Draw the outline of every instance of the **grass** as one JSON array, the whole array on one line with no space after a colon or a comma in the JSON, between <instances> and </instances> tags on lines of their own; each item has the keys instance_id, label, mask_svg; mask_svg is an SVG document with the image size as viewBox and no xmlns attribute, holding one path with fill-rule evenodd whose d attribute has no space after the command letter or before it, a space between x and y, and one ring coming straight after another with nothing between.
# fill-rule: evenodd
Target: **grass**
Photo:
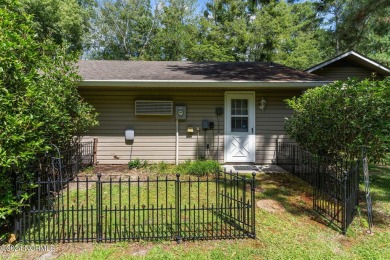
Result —
<instances>
[{"instance_id":1,"label":"grass","mask_svg":"<svg viewBox=\"0 0 390 260\"><path fill-rule=\"evenodd\" d=\"M129 169L145 169L151 173L166 174L173 174L178 173L188 175L201 176L199 177L209 175L216 172L216 171L221 170L221 165L217 162L213 160L194 160L196 161L187 160L184 162L177 165L171 165L166 163L162 161L158 163L150 163L147 161L136 158L128 163Z\"/></svg>"},{"instance_id":2,"label":"grass","mask_svg":"<svg viewBox=\"0 0 390 260\"><path fill-rule=\"evenodd\" d=\"M23 237L27 241L47 242L69 240L74 241L96 241L99 233L96 224L99 218L103 232L103 241L118 241L124 237L136 240L142 238L175 239L178 231L176 213L179 212L181 225L180 229L182 238L217 236L226 236L239 237L248 236L241 230L249 228L242 224L242 210L249 216L249 210L243 206L250 193L241 181L236 188L228 175L226 181L222 179L216 183L212 177L208 178L196 178L189 176L181 177L178 183L176 176L165 176L161 178L156 177L148 178L123 178L103 176L99 185L95 181L80 177L77 182L70 182L55 200L52 209L43 208L38 212L34 213L28 223L32 223L34 227L25 231ZM225 223L221 217L229 211L238 224ZM218 194L229 194L238 200L228 200L232 207L240 207L239 210L232 209L226 202L226 195L216 196ZM177 203L176 195L180 189L180 207ZM101 201L101 208L98 212L97 201ZM179 207L180 211L174 210Z\"/></svg>"},{"instance_id":3,"label":"grass","mask_svg":"<svg viewBox=\"0 0 390 260\"><path fill-rule=\"evenodd\" d=\"M373 208L374 210L373 215L375 226L382 227L380 228L385 228L390 226L390 167L380 166L370 166L369 170L370 174L370 187L373 204ZM363 185L362 188L363 191Z\"/></svg>"},{"instance_id":4,"label":"grass","mask_svg":"<svg viewBox=\"0 0 390 260\"><path fill-rule=\"evenodd\" d=\"M373 234L368 234L364 221L366 219L364 202L361 203L361 217L357 216L348 231L346 236L341 235L338 231L328 227L325 221L316 215L311 208L311 188L300 180L288 174L260 174L256 175L257 184L256 200L260 202L266 200L276 201L282 206L282 210L273 212L266 208L256 208L256 239L185 242L181 244L174 242L142 242L103 244L80 243L74 244L57 244L53 255L58 256L62 259L178 259L390 259L390 168L382 166L373 166L370 168L374 223ZM38 252L18 252L11 256L18 259L26 258L32 258L43 254Z\"/></svg>"}]
</instances>

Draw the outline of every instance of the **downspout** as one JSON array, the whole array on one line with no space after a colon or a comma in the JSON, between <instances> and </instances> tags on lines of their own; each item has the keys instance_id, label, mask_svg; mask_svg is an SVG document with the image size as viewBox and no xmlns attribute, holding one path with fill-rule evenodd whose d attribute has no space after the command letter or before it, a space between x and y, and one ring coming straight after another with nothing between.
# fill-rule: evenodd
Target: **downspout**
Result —
<instances>
[{"instance_id":1,"label":"downspout","mask_svg":"<svg viewBox=\"0 0 390 260\"><path fill-rule=\"evenodd\" d=\"M217 132L217 136L218 134L217 139L217 162L219 162L219 140L220 136L219 138L220 133L219 126L220 128L219 115L217 115L217 129L218 127Z\"/></svg>"},{"instance_id":2,"label":"downspout","mask_svg":"<svg viewBox=\"0 0 390 260\"><path fill-rule=\"evenodd\" d=\"M176 153L175 164L178 165L179 157L179 123L178 125L179 120L177 118L176 121Z\"/></svg>"},{"instance_id":3,"label":"downspout","mask_svg":"<svg viewBox=\"0 0 390 260\"><path fill-rule=\"evenodd\" d=\"M199 127L197 127L197 139L196 144L197 148L196 153L196 160L199 160Z\"/></svg>"}]
</instances>

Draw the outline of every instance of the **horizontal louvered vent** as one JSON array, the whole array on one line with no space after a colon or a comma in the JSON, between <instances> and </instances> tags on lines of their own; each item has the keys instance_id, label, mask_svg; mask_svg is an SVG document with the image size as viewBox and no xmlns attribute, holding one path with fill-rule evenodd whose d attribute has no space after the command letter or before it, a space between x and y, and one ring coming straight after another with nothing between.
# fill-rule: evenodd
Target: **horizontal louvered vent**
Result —
<instances>
[{"instance_id":1,"label":"horizontal louvered vent","mask_svg":"<svg viewBox=\"0 0 390 260\"><path fill-rule=\"evenodd\" d=\"M135 114L138 115L172 115L173 113L173 102L171 101L147 100L136 100L135 103Z\"/></svg>"}]
</instances>

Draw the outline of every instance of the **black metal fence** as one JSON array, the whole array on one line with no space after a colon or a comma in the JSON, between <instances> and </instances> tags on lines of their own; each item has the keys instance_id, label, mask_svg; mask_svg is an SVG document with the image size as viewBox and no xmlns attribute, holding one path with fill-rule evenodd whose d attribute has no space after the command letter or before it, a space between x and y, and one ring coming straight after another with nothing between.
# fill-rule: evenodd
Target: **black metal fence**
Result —
<instances>
[{"instance_id":1,"label":"black metal fence","mask_svg":"<svg viewBox=\"0 0 390 260\"><path fill-rule=\"evenodd\" d=\"M46 157L48 161L47 166L44 171L37 175L43 179L51 179L54 181L56 180L65 181L73 179L81 169L87 166L91 166L93 164L94 148L94 144L91 140L91 142L81 142L66 150L61 151L57 150L54 150L51 155Z\"/></svg>"},{"instance_id":2,"label":"black metal fence","mask_svg":"<svg viewBox=\"0 0 390 260\"><path fill-rule=\"evenodd\" d=\"M180 241L185 240L238 238L255 237L255 215L254 196L255 188L254 173L252 179L225 172L217 174L215 177L195 178L177 175L172 177L141 178L99 175L87 177L77 177L73 179L41 178L33 185L36 196L30 199L29 206L24 209L17 219L16 231L21 242L30 243L78 242L110 242L136 240L154 240L159 239Z\"/></svg>"},{"instance_id":3,"label":"black metal fence","mask_svg":"<svg viewBox=\"0 0 390 260\"><path fill-rule=\"evenodd\" d=\"M30 175L17 175L15 181L15 187L16 195L20 196L21 192L31 194L28 204L32 205L36 202L38 202L38 198L42 198L50 193L57 192L62 188L61 183L66 183L75 178L80 170L93 164L93 142L82 142L75 145L71 148L63 151L60 151L56 148L49 154L40 158L38 163L33 164ZM52 181L51 185L43 186L39 188L34 186L39 180L50 180Z\"/></svg>"},{"instance_id":4,"label":"black metal fence","mask_svg":"<svg viewBox=\"0 0 390 260\"><path fill-rule=\"evenodd\" d=\"M349 162L341 158L337 159L332 159L312 154L293 144L277 141L276 146L276 164L294 175L307 182L313 187L313 206L314 210L324 217L341 230L345 234L355 215L358 204L359 180L359 161Z\"/></svg>"}]
</instances>

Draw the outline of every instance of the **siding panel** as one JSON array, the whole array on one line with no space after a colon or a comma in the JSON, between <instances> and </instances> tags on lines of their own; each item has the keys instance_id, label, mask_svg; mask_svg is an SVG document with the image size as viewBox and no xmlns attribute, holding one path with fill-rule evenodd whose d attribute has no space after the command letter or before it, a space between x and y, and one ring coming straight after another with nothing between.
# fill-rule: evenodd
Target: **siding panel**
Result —
<instances>
[{"instance_id":1,"label":"siding panel","mask_svg":"<svg viewBox=\"0 0 390 260\"><path fill-rule=\"evenodd\" d=\"M188 159L195 160L196 156L217 159L223 164L224 152L224 117L216 118L215 107L224 107L224 90L202 91L183 91L179 92L155 90L151 95L147 91L117 90L113 91L101 90L80 90L81 94L85 100L94 106L99 114L98 118L100 125L94 128L85 136L83 140L90 140L94 137L98 137L98 163L103 164L127 164L129 160L137 158L154 162L164 161L168 163L175 163L175 139L176 129L174 116L134 116L134 101L138 99L172 100L175 105L187 105L187 121L179 121L179 161L182 162ZM302 92L278 91L256 91L256 162L269 164L273 162L274 157L275 143L277 139L289 140L283 129L285 117L291 116L292 111L288 109L284 100ZM124 137L124 130L132 127L135 131L135 139L132 145L126 144ZM205 133L201 128L202 119L213 121L215 126L215 130L209 130ZM266 107L263 112L257 108L262 97L267 101ZM191 125L194 129L194 134L188 134L187 129ZM210 144L210 150L205 152L205 144ZM219 126L219 143L218 140L218 124ZM198 137L197 127L200 128Z\"/></svg>"},{"instance_id":2,"label":"siding panel","mask_svg":"<svg viewBox=\"0 0 390 260\"><path fill-rule=\"evenodd\" d=\"M339 80L346 80L349 78L357 78L362 79L371 78L373 71L365 67L355 64L351 62L340 60L315 71L312 72L312 73L334 81ZM383 75L377 75L376 79L380 80L384 78Z\"/></svg>"}]
</instances>

